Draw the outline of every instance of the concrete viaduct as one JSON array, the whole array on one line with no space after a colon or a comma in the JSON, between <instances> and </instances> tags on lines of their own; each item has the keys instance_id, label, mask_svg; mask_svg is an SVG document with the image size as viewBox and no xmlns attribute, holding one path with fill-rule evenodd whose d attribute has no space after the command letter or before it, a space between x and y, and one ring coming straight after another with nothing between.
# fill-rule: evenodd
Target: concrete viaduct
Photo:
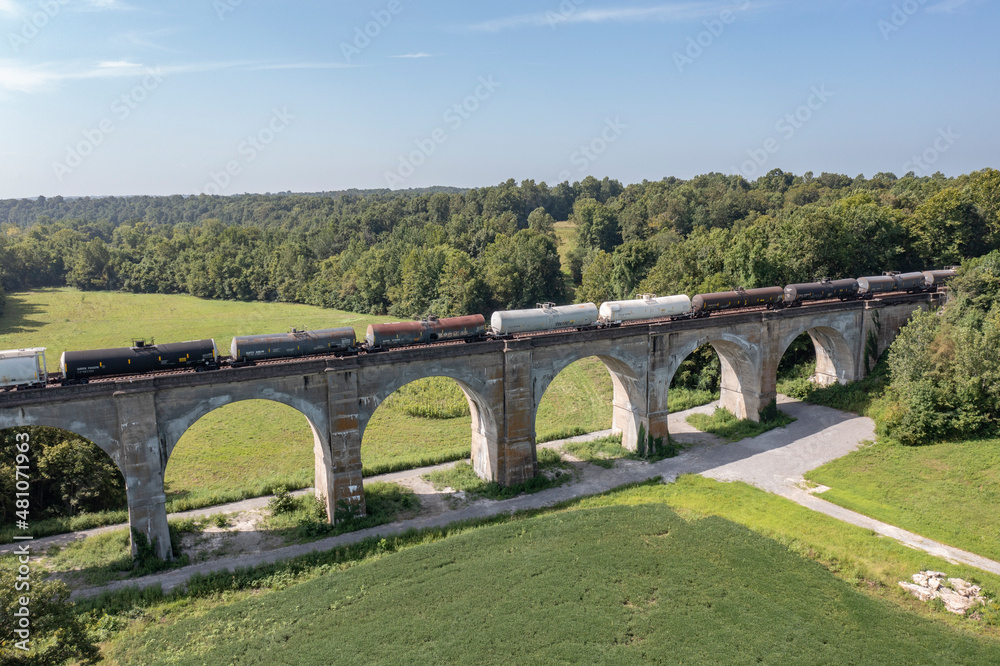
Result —
<instances>
[{"instance_id":1,"label":"concrete viaduct","mask_svg":"<svg viewBox=\"0 0 1000 666\"><path fill-rule=\"evenodd\" d=\"M939 295L926 295L815 305L783 310L750 312L706 318L464 344L440 345L343 358L312 359L207 372L158 375L63 387L0 394L0 427L51 426L76 433L100 446L121 469L126 483L130 526L145 535L161 558L171 557L165 505L164 472L175 445L188 428L211 410L242 400L265 399L288 405L304 414L314 434L316 494L325 498L331 521L339 502L353 503L364 513L361 443L367 424L381 402L403 385L424 377L445 376L458 382L469 402L472 416L471 457L477 475L509 486L536 475L535 416L542 397L551 381L570 363L595 355L605 364L613 380L613 429L622 433L624 446L635 450L640 431L653 438L667 437L668 389L679 364L700 346L711 343L721 360L721 404L739 417L753 419L776 397L776 371L782 355L797 336L809 332L817 353L816 383L826 384L859 380L916 309L931 307Z\"/></svg>"}]
</instances>

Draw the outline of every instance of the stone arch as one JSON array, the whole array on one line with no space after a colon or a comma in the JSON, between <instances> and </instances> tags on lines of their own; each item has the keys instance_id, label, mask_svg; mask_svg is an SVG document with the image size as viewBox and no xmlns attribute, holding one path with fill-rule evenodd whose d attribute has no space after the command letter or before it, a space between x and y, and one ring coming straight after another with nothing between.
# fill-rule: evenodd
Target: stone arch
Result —
<instances>
[{"instance_id":1,"label":"stone arch","mask_svg":"<svg viewBox=\"0 0 1000 666\"><path fill-rule=\"evenodd\" d=\"M471 456L474 469L482 478L492 478L494 464L490 456L490 444L497 442L504 428L502 387L500 383L477 376L467 368L449 365L423 363L404 366L391 366L369 379L375 381L369 396L363 390L359 394L358 431L359 442L363 441L364 434L373 415L384 400L401 388L415 381L433 377L443 377L455 381L463 393L470 407L471 421Z\"/></svg>"},{"instance_id":2,"label":"stone arch","mask_svg":"<svg viewBox=\"0 0 1000 666\"><path fill-rule=\"evenodd\" d=\"M191 426L206 415L224 406L250 400L263 400L278 403L290 407L304 416L313 434L315 489L317 496L325 495L330 492L329 476L334 468L333 452L331 446L326 383L309 376L290 378L280 382L269 381L266 385L256 382L224 385L220 391L211 397L193 400L180 388L177 393L163 392L157 406L157 414L162 462L159 472L161 488L170 458L178 442ZM328 513L332 521L334 499L326 496Z\"/></svg>"},{"instance_id":3,"label":"stone arch","mask_svg":"<svg viewBox=\"0 0 1000 666\"><path fill-rule=\"evenodd\" d=\"M721 369L720 388L720 406L729 410L740 419L758 420L762 399L771 400L760 393L759 365L753 361L757 355L748 341L740 336L728 333L712 331L689 339L671 350L666 385L669 387L680 364L697 349L708 343L712 346L720 360Z\"/></svg>"},{"instance_id":4,"label":"stone arch","mask_svg":"<svg viewBox=\"0 0 1000 666\"><path fill-rule=\"evenodd\" d=\"M803 333L808 333L812 340L816 355L816 371L812 379L816 384L824 386L836 383L844 384L859 377L852 348L844 333L830 326L810 326L805 324L792 329L780 339L773 365L776 372L781 359L793 341Z\"/></svg>"},{"instance_id":5,"label":"stone arch","mask_svg":"<svg viewBox=\"0 0 1000 666\"><path fill-rule=\"evenodd\" d=\"M23 408L12 410L3 410L0 414L0 429L35 426L56 428L76 435L94 444L110 457L122 474L126 476L126 463L118 439L116 414L110 421L101 418L100 409L91 410L84 406L78 409L41 409ZM91 418L83 419L79 417L85 413Z\"/></svg>"},{"instance_id":6,"label":"stone arch","mask_svg":"<svg viewBox=\"0 0 1000 666\"><path fill-rule=\"evenodd\" d=\"M646 358L633 357L609 345L580 345L574 347L570 352L551 359L549 363L533 363L532 374L532 384L533 404L531 417L532 431L534 437L537 414L542 398L554 379L564 370L575 362L588 358L595 357L600 360L611 377L613 389L612 412L612 432L622 433L622 445L632 450L636 449L639 431L649 429L643 421L646 413Z\"/></svg>"},{"instance_id":7,"label":"stone arch","mask_svg":"<svg viewBox=\"0 0 1000 666\"><path fill-rule=\"evenodd\" d=\"M313 432L317 445L324 449L328 449L328 436L329 430L328 417L323 405L318 405L304 398L270 388L265 388L255 392L246 392L236 395L229 393L217 396L191 404L179 414L169 419L160 420L164 423L161 435L165 458L164 470L177 443L193 424L206 415L224 406L250 400L262 400L279 403L294 409L304 416Z\"/></svg>"}]
</instances>

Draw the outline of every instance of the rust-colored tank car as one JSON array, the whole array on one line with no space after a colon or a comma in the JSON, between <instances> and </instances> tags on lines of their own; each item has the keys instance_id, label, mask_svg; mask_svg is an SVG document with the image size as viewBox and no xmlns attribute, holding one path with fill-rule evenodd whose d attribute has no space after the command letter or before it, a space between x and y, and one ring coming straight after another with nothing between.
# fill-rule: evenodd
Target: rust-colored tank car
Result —
<instances>
[{"instance_id":1,"label":"rust-colored tank car","mask_svg":"<svg viewBox=\"0 0 1000 666\"><path fill-rule=\"evenodd\" d=\"M845 300L855 297L858 293L859 285L858 281L854 279L843 279L839 280L825 280L818 282L787 285L784 289L784 305L789 306L799 304L805 301L839 298Z\"/></svg>"},{"instance_id":2,"label":"rust-colored tank car","mask_svg":"<svg viewBox=\"0 0 1000 666\"><path fill-rule=\"evenodd\" d=\"M368 325L366 339L368 348L372 350L444 340L475 340L485 336L485 318L481 315L466 316L440 319L434 318L418 321Z\"/></svg>"},{"instance_id":3,"label":"rust-colored tank car","mask_svg":"<svg viewBox=\"0 0 1000 666\"><path fill-rule=\"evenodd\" d=\"M696 295L692 300L692 311L703 317L713 311L735 308L758 306L774 307L782 302L784 291L779 287L767 287Z\"/></svg>"}]
</instances>

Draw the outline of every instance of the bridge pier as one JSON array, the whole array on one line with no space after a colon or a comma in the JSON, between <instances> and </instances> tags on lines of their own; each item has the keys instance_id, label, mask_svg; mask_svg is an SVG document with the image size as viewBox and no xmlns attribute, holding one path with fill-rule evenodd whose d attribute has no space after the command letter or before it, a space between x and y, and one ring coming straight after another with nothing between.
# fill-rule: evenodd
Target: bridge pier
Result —
<instances>
[{"instance_id":1,"label":"bridge pier","mask_svg":"<svg viewBox=\"0 0 1000 666\"><path fill-rule=\"evenodd\" d=\"M157 557L166 560L173 559L165 504L164 475L167 455L159 434L156 412L155 394L151 392L133 393L117 390L113 396L118 419L118 441L126 487L130 529L131 551L134 558L138 553L137 533L144 537Z\"/></svg>"},{"instance_id":2,"label":"bridge pier","mask_svg":"<svg viewBox=\"0 0 1000 666\"><path fill-rule=\"evenodd\" d=\"M482 463L488 462L489 466L481 464L476 471L482 478L491 479L504 486L518 484L536 476L538 471L534 424L535 404L532 382L532 349L516 350L509 348L503 356L503 425L499 428L494 447L486 443L490 453L483 457Z\"/></svg>"},{"instance_id":3,"label":"bridge pier","mask_svg":"<svg viewBox=\"0 0 1000 666\"><path fill-rule=\"evenodd\" d=\"M328 406L330 430L327 438L314 425L315 483L315 494L325 502L328 519L332 525L347 511L357 517L367 515L363 481L361 455L361 434L359 416L359 402L356 370L343 372L327 371Z\"/></svg>"}]
</instances>

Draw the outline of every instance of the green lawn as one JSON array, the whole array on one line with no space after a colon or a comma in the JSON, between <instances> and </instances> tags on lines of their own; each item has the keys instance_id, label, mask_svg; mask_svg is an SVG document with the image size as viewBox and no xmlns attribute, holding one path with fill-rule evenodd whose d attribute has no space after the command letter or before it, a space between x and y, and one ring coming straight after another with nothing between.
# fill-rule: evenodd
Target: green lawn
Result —
<instances>
[{"instance_id":1,"label":"green lawn","mask_svg":"<svg viewBox=\"0 0 1000 666\"><path fill-rule=\"evenodd\" d=\"M1000 662L1000 646L995 638L974 635L984 624L948 615L905 597L893 582L925 565L957 575L968 575L968 569L953 566L744 485L684 477L676 485L645 485L574 503L568 509L462 530L426 544L407 536L414 545L395 552L388 541L356 564L323 569L324 573L297 584L275 573L266 589L173 601L133 614L132 625L104 647L112 663L228 664L423 663L750 663L991 664ZM996 589L998 577L982 576L983 583Z\"/></svg>"},{"instance_id":2,"label":"green lawn","mask_svg":"<svg viewBox=\"0 0 1000 666\"><path fill-rule=\"evenodd\" d=\"M912 447L878 444L865 447L806 474L807 479L832 488L821 495L823 499L922 535L1000 561L1000 515L996 509L1000 504L1000 440L993 439Z\"/></svg>"}]
</instances>

